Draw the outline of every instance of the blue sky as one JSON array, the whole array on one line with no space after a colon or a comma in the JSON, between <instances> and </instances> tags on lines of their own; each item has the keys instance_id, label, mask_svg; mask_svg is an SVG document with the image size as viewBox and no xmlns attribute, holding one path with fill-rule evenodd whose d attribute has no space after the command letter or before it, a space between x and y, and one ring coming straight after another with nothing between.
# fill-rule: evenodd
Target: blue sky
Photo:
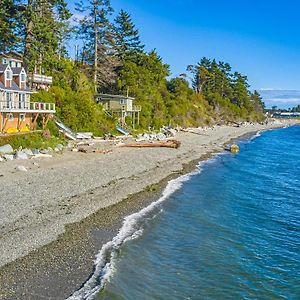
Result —
<instances>
[{"instance_id":1,"label":"blue sky","mask_svg":"<svg viewBox=\"0 0 300 300\"><path fill-rule=\"evenodd\" d=\"M299 21L300 1L294 0L247 0L217 0L211 1L189 0L111 0L112 5L117 13L122 8L130 13L135 24L140 31L141 38L147 50L156 49L166 63L170 65L173 77L185 72L186 65L197 63L204 56L228 62L237 70L248 76L252 89L263 89L266 96L270 90L300 90L300 28ZM300 103L300 98L298 93L296 97L291 97L292 102L284 102L284 107ZM71 7L74 1L69 0Z\"/></svg>"}]
</instances>

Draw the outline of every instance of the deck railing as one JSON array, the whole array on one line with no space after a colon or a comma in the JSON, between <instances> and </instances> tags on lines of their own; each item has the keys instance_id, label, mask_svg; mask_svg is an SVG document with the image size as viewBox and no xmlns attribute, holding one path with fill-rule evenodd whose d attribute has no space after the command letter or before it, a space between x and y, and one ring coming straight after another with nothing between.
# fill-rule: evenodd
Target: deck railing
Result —
<instances>
[{"instance_id":1,"label":"deck railing","mask_svg":"<svg viewBox=\"0 0 300 300\"><path fill-rule=\"evenodd\" d=\"M53 103L30 102L20 102L16 101L18 102L0 102L0 112L35 112L54 113L55 111L55 104Z\"/></svg>"},{"instance_id":2,"label":"deck railing","mask_svg":"<svg viewBox=\"0 0 300 300\"><path fill-rule=\"evenodd\" d=\"M142 111L141 110L141 105L136 105L134 106L133 107L133 111L138 112Z\"/></svg>"}]
</instances>

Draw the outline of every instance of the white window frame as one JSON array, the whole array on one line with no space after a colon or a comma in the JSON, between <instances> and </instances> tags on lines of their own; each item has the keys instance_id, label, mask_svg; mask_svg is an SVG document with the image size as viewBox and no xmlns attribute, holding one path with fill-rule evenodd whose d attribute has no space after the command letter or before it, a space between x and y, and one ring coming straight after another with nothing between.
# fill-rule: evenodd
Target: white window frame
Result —
<instances>
[{"instance_id":1,"label":"white window frame","mask_svg":"<svg viewBox=\"0 0 300 300\"><path fill-rule=\"evenodd\" d=\"M21 113L23 114L19 114L19 119L20 121L24 121L25 119L25 113Z\"/></svg>"},{"instance_id":2,"label":"white window frame","mask_svg":"<svg viewBox=\"0 0 300 300\"><path fill-rule=\"evenodd\" d=\"M20 82L25 83L26 81L26 74L23 70L20 74ZM24 80L22 80L22 76L24 76L24 79L23 77Z\"/></svg>"},{"instance_id":3,"label":"white window frame","mask_svg":"<svg viewBox=\"0 0 300 300\"><path fill-rule=\"evenodd\" d=\"M5 72L6 81L7 80L12 80L13 76L13 74L11 70L9 69L8 68Z\"/></svg>"},{"instance_id":4,"label":"white window frame","mask_svg":"<svg viewBox=\"0 0 300 300\"><path fill-rule=\"evenodd\" d=\"M11 100L13 100L12 96L13 98L13 93L11 92L6 92L5 96L6 108L12 108L13 101Z\"/></svg>"}]
</instances>

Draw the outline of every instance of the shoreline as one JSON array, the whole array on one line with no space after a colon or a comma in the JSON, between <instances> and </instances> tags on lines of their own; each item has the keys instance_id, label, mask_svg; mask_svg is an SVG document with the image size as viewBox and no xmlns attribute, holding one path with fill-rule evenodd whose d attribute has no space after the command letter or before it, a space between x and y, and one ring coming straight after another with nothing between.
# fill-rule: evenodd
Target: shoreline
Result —
<instances>
[{"instance_id":1,"label":"shoreline","mask_svg":"<svg viewBox=\"0 0 300 300\"><path fill-rule=\"evenodd\" d=\"M180 135L180 139L191 143L191 149L187 149L178 155L177 150L169 149L153 149L147 150L150 158L152 151L156 152L156 158L164 156L165 160L156 162L156 166L148 172L139 174L133 177L118 179L123 181L118 192L128 184L128 179L132 182L140 181L144 184L136 186L131 193L121 196L119 201L105 207L107 196L110 200L116 192L119 182L109 183L105 192L96 188L80 195L83 201L78 201L78 195L74 197L81 205L87 198L98 199L106 199L100 204L103 206L72 224L66 225L65 229L53 241L35 249L30 254L2 266L0 270L0 278L1 286L0 299L18 299L21 295L22 299L64 299L72 294L84 282L92 272L95 256L104 244L115 236L122 224L124 217L138 211L157 199L169 180L192 171L198 162L209 159L213 155L223 150L223 145L234 139L240 139L246 135L251 135L257 131L286 126L288 124L280 124L281 126L266 127L257 125L242 129L236 128L228 128L226 138L219 132L220 136L215 139L209 139L206 135L198 136L187 133ZM175 151L175 157L169 158L170 151ZM197 147L203 151L196 152L192 147ZM219 134L212 132L210 138ZM205 139L209 140L200 144ZM193 140L197 140L195 144L193 144ZM142 191L138 189L143 186ZM92 200L84 205L90 204ZM139 149L134 152L141 152Z\"/></svg>"}]
</instances>

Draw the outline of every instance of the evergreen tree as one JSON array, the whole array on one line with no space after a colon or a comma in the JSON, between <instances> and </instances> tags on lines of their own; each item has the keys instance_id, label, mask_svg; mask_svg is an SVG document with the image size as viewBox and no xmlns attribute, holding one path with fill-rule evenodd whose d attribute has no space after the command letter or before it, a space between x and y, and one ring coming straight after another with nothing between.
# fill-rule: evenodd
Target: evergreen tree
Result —
<instances>
[{"instance_id":1,"label":"evergreen tree","mask_svg":"<svg viewBox=\"0 0 300 300\"><path fill-rule=\"evenodd\" d=\"M119 56L122 61L130 55L143 52L144 47L141 43L138 30L133 23L129 14L122 9L115 20L115 24L114 29L116 41L116 48Z\"/></svg>"},{"instance_id":2,"label":"evergreen tree","mask_svg":"<svg viewBox=\"0 0 300 300\"><path fill-rule=\"evenodd\" d=\"M13 50L17 50L19 45L21 41L18 35L19 26L20 26L19 22L19 18L20 18L18 9L19 1L13 0L2 0L0 7L0 53L8 52Z\"/></svg>"},{"instance_id":3,"label":"evergreen tree","mask_svg":"<svg viewBox=\"0 0 300 300\"><path fill-rule=\"evenodd\" d=\"M63 52L65 33L67 31L68 25L67 21L71 16L66 4L65 0L28 0L24 16L24 21L26 29L25 38L25 47L24 52L25 56L24 60L31 72L37 67L46 71L52 71Z\"/></svg>"},{"instance_id":4,"label":"evergreen tree","mask_svg":"<svg viewBox=\"0 0 300 300\"><path fill-rule=\"evenodd\" d=\"M86 13L84 19L79 21L79 25L77 29L78 34L84 39L84 47L82 53L84 56L82 60L89 66L92 66L93 79L96 90L103 91L107 90L116 82L116 68L118 64L115 53L114 46L114 40L113 36L112 25L109 20L109 16L113 11L109 0L89 0L89 1L77 3L77 12Z\"/></svg>"}]
</instances>

